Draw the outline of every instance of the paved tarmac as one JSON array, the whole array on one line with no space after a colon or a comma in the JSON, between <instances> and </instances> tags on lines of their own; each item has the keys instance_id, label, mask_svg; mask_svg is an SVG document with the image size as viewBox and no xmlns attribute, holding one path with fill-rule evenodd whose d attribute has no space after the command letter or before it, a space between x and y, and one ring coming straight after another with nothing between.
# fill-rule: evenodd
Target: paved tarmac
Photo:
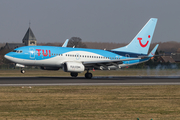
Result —
<instances>
[{"instance_id":1,"label":"paved tarmac","mask_svg":"<svg viewBox=\"0 0 180 120\"><path fill-rule=\"evenodd\" d=\"M146 77L142 76L120 77L116 77L110 76L112 77L94 77L91 79L86 79L83 77L72 78L70 77L0 77L0 86L42 86L59 85L180 85L180 76L157 76L159 77L155 76Z\"/></svg>"}]
</instances>

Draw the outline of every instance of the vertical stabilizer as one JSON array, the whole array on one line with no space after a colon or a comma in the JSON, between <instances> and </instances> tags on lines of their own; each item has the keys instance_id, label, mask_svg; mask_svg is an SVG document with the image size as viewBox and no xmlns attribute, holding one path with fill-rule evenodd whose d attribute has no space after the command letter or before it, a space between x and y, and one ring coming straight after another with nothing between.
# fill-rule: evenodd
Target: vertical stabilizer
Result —
<instances>
[{"instance_id":1,"label":"vertical stabilizer","mask_svg":"<svg viewBox=\"0 0 180 120\"><path fill-rule=\"evenodd\" d=\"M155 28L157 22L157 18L151 18L146 24L134 38L127 46L119 48L113 49L111 50L114 51L124 52L133 53L142 54L147 55L151 42Z\"/></svg>"}]
</instances>

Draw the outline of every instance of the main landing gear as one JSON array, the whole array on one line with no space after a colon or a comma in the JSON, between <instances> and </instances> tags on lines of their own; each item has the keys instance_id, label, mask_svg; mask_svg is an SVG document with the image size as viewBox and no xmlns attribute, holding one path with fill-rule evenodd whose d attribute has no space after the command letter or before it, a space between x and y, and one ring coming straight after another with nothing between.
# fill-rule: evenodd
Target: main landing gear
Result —
<instances>
[{"instance_id":1,"label":"main landing gear","mask_svg":"<svg viewBox=\"0 0 180 120\"><path fill-rule=\"evenodd\" d=\"M88 72L90 71L88 69L86 74L85 72L85 78L87 79L91 79L93 77L92 73ZM78 73L76 72L71 72L70 75L75 78L76 77L78 76Z\"/></svg>"},{"instance_id":2,"label":"main landing gear","mask_svg":"<svg viewBox=\"0 0 180 120\"><path fill-rule=\"evenodd\" d=\"M78 75L78 73L74 72L72 72L69 74L73 77L77 77Z\"/></svg>"},{"instance_id":3,"label":"main landing gear","mask_svg":"<svg viewBox=\"0 0 180 120\"><path fill-rule=\"evenodd\" d=\"M88 69L86 75L85 73L85 78L90 79L93 77L92 73L88 72L90 71Z\"/></svg>"}]
</instances>

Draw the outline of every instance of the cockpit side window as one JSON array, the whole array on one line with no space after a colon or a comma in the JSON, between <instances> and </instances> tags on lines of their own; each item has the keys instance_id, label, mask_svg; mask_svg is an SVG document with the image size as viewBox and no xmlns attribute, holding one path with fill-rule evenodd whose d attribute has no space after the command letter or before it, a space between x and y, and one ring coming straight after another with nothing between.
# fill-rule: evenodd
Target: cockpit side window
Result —
<instances>
[{"instance_id":1,"label":"cockpit side window","mask_svg":"<svg viewBox=\"0 0 180 120\"><path fill-rule=\"evenodd\" d=\"M13 50L12 52L20 53L24 52L21 50Z\"/></svg>"}]
</instances>

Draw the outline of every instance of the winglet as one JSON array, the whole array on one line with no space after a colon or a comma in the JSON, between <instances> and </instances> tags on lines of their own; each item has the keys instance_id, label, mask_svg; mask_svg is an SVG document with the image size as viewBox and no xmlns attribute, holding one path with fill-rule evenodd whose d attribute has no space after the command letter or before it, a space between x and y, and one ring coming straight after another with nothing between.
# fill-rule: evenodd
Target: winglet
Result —
<instances>
[{"instance_id":1,"label":"winglet","mask_svg":"<svg viewBox=\"0 0 180 120\"><path fill-rule=\"evenodd\" d=\"M66 39L66 40L62 46L63 47L67 47L67 46L69 39Z\"/></svg>"},{"instance_id":2,"label":"winglet","mask_svg":"<svg viewBox=\"0 0 180 120\"><path fill-rule=\"evenodd\" d=\"M158 43L149 54L148 57L153 57L154 56L157 49L159 45Z\"/></svg>"}]
</instances>

